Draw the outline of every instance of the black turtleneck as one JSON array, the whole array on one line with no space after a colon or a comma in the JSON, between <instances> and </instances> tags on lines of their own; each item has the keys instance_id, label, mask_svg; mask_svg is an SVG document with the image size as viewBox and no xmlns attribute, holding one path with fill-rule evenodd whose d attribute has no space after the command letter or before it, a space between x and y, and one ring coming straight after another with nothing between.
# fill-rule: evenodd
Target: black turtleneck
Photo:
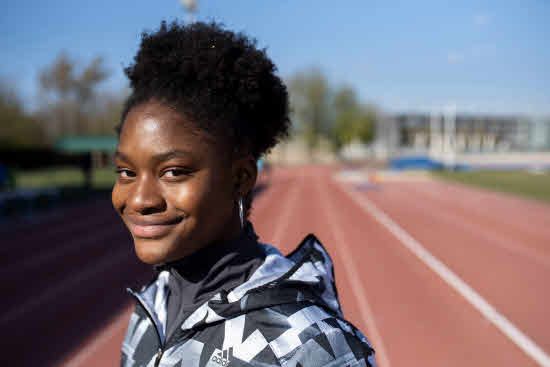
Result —
<instances>
[{"instance_id":1,"label":"black turtleneck","mask_svg":"<svg viewBox=\"0 0 550 367\"><path fill-rule=\"evenodd\" d=\"M194 310L221 290L229 291L248 280L252 273L262 264L265 256L257 240L258 239L251 222L247 221L245 226L237 238L221 243L217 243L199 250L192 254L182 259L166 264L161 268L169 270L170 274L168 285L169 289L167 304L167 324L166 334L168 338L176 329Z\"/></svg>"}]
</instances>

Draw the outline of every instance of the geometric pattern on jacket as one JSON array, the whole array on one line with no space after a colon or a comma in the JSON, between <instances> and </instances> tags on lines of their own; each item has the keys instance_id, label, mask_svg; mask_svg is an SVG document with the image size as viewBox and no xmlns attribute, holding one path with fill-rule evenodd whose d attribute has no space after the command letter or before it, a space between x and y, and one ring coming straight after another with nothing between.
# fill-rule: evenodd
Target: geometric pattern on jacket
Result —
<instances>
[{"instance_id":1,"label":"geometric pattern on jacket","mask_svg":"<svg viewBox=\"0 0 550 367\"><path fill-rule=\"evenodd\" d=\"M246 282L228 292L224 291L218 293L191 313L168 341L164 335L166 328L166 302L168 271L161 271L155 279L138 292L127 289L137 300L122 346L121 366L236 367L240 366L335 367L376 366L374 351L362 332L343 318L335 284L332 260L318 238L310 232L292 253L285 257L274 247L268 244L259 243L266 255L264 261Z\"/></svg>"}]
</instances>

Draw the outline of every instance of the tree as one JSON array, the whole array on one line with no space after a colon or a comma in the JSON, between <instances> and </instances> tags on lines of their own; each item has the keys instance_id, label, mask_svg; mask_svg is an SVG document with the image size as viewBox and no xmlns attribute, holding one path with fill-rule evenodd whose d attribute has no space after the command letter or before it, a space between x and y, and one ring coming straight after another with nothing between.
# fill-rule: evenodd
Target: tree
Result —
<instances>
[{"instance_id":1,"label":"tree","mask_svg":"<svg viewBox=\"0 0 550 367\"><path fill-rule=\"evenodd\" d=\"M291 107L292 114L294 115L298 130L304 137L306 141L311 158L314 150L318 146L320 136L327 135L330 128L329 108L330 92L329 84L323 73L318 69L314 68L306 71L299 72L292 77L288 82Z\"/></svg>"},{"instance_id":2,"label":"tree","mask_svg":"<svg viewBox=\"0 0 550 367\"><path fill-rule=\"evenodd\" d=\"M48 124L50 135L54 138L62 134L78 134L89 133L92 129L93 121L88 116L94 113L98 85L110 75L104 66L103 58L99 57L94 58L90 63L80 70L74 60L62 52L58 56L51 65L44 68L39 74L39 83L42 99L41 117Z\"/></svg>"},{"instance_id":3,"label":"tree","mask_svg":"<svg viewBox=\"0 0 550 367\"><path fill-rule=\"evenodd\" d=\"M335 113L335 119L333 127L331 131L331 137L336 149L340 149L344 145L351 143L353 141L358 141L364 143L368 143L373 139L376 120L376 112L374 107L360 104L357 98L355 91L349 86L344 86L335 92L332 105Z\"/></svg>"},{"instance_id":4,"label":"tree","mask_svg":"<svg viewBox=\"0 0 550 367\"><path fill-rule=\"evenodd\" d=\"M332 87L322 72L317 67L296 73L288 82L291 109L297 132L303 134L309 149L310 157L313 157L313 152L317 146L321 137L327 138L331 143L334 149L338 150L343 146L353 141L368 143L373 139L377 114L374 106L360 103L354 89L347 85L337 88Z\"/></svg>"},{"instance_id":5,"label":"tree","mask_svg":"<svg viewBox=\"0 0 550 367\"><path fill-rule=\"evenodd\" d=\"M35 119L24 110L23 105L17 94L17 92L10 88L6 82L0 81L0 146L4 148L9 147L18 147L36 145L42 145L44 142L44 134L41 128Z\"/></svg>"},{"instance_id":6,"label":"tree","mask_svg":"<svg viewBox=\"0 0 550 367\"><path fill-rule=\"evenodd\" d=\"M124 103L129 94L129 90L122 90L118 92L100 93L96 95L93 109L87 113L89 120L93 122L89 129L89 133L97 135L112 135L115 131L115 127L120 121Z\"/></svg>"},{"instance_id":7,"label":"tree","mask_svg":"<svg viewBox=\"0 0 550 367\"><path fill-rule=\"evenodd\" d=\"M93 103L96 96L96 89L98 85L108 77L108 73L103 65L103 59L100 57L95 57L90 63L82 72L81 75L74 80L76 100L77 110L76 122L82 126L80 128L86 132L90 132L92 125L89 120L85 120L85 116L94 112L95 103Z\"/></svg>"}]
</instances>

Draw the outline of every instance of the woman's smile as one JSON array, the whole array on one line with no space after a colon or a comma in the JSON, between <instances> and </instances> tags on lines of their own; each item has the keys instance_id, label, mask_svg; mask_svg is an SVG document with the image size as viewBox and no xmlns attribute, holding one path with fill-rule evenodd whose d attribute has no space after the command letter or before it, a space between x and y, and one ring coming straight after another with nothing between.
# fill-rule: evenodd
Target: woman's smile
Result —
<instances>
[{"instance_id":1,"label":"woman's smile","mask_svg":"<svg viewBox=\"0 0 550 367\"><path fill-rule=\"evenodd\" d=\"M140 216L124 215L123 217L130 231L135 237L142 238L150 238L150 239L163 237L172 231L178 224L184 220L184 217L166 218L160 218L153 216Z\"/></svg>"}]
</instances>

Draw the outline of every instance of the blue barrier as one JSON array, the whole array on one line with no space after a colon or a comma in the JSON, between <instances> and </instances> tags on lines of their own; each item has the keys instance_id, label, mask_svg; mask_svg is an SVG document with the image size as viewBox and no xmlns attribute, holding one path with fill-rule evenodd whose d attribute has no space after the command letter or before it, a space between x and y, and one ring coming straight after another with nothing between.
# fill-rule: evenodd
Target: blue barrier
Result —
<instances>
[{"instance_id":1,"label":"blue barrier","mask_svg":"<svg viewBox=\"0 0 550 367\"><path fill-rule=\"evenodd\" d=\"M446 165L427 156L416 155L418 156L397 157L389 160L388 165L391 170L401 171L406 170L437 170L446 169L456 171L470 171L487 170L500 171L523 170L535 169L542 170L550 170L550 164L530 162L516 163L505 163L501 162L495 163L480 163L474 164L460 163L456 163L452 165Z\"/></svg>"},{"instance_id":2,"label":"blue barrier","mask_svg":"<svg viewBox=\"0 0 550 367\"><path fill-rule=\"evenodd\" d=\"M394 158L389 161L389 168L393 170L437 170L444 169L445 165L426 156L410 156L406 157L402 157Z\"/></svg>"}]
</instances>

